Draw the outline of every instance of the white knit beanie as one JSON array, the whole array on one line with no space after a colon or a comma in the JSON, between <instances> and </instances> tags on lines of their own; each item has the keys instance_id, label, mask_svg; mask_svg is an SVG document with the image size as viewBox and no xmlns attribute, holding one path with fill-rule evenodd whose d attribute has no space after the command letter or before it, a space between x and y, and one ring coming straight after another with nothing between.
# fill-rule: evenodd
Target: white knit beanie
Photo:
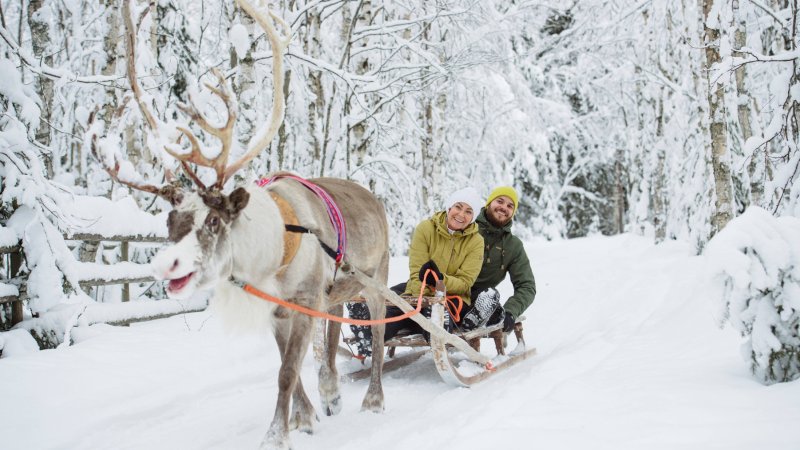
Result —
<instances>
[{"instance_id":1,"label":"white knit beanie","mask_svg":"<svg viewBox=\"0 0 800 450\"><path fill-rule=\"evenodd\" d=\"M449 195L446 202L446 209L449 210L456 202L462 202L470 206L473 210L473 217L471 223L475 221L480 212L483 202L477 191L471 187L468 187L457 190Z\"/></svg>"}]
</instances>

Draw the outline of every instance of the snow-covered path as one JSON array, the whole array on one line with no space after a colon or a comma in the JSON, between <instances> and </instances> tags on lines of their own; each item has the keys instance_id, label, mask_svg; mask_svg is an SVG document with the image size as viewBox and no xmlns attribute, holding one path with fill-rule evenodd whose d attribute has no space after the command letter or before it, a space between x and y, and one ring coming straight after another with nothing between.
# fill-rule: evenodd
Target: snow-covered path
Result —
<instances>
[{"instance_id":1,"label":"snow-covered path","mask_svg":"<svg viewBox=\"0 0 800 450\"><path fill-rule=\"evenodd\" d=\"M528 245L540 294L526 314L526 340L538 348L538 356L469 389L452 388L441 381L429 357L385 376L386 412L380 415L358 411L367 381L343 385L344 408L340 416L320 418L314 435L291 433L295 449L446 449L529 448L552 449L800 449L800 381L765 387L753 380L739 354L739 338L731 329L717 329L704 282L703 260L676 243L654 246L637 237L627 235ZM72 331L78 343L71 347L0 359L0 431L3 449L256 449L274 412L278 358L272 337L229 334L209 313L197 313L123 328L96 326ZM309 354L302 371L308 392L316 404L314 363ZM393 260L392 280L404 278L405 259ZM355 369L355 362L341 362L341 369Z\"/></svg>"}]
</instances>

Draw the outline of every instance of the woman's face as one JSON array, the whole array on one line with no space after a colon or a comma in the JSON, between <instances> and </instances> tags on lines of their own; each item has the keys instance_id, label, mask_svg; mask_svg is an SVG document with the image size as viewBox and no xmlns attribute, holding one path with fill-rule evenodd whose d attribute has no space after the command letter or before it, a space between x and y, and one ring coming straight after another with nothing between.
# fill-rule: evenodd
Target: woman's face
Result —
<instances>
[{"instance_id":1,"label":"woman's face","mask_svg":"<svg viewBox=\"0 0 800 450\"><path fill-rule=\"evenodd\" d=\"M457 202L447 210L447 224L448 228L455 231L459 231L463 230L471 223L474 216L474 211L468 204L461 202Z\"/></svg>"}]
</instances>

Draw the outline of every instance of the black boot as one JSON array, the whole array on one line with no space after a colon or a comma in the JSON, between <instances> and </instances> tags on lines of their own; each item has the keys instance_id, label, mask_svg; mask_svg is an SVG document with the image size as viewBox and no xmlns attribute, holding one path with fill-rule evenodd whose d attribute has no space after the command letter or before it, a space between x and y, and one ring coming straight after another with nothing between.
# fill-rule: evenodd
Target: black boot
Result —
<instances>
[{"instance_id":1,"label":"black boot","mask_svg":"<svg viewBox=\"0 0 800 450\"><path fill-rule=\"evenodd\" d=\"M472 302L472 308L465 315L461 322L461 326L462 330L467 331L495 323L502 318L502 312L494 323L492 321L498 310L502 310L500 303L499 292L492 288L488 288L474 296Z\"/></svg>"},{"instance_id":2,"label":"black boot","mask_svg":"<svg viewBox=\"0 0 800 450\"><path fill-rule=\"evenodd\" d=\"M363 357L369 357L372 353L372 332L370 326L360 325L350 325L351 330L356 339L356 343L359 355ZM350 318L364 320L370 320L370 314L369 309L365 303L348 303L347 306Z\"/></svg>"}]
</instances>

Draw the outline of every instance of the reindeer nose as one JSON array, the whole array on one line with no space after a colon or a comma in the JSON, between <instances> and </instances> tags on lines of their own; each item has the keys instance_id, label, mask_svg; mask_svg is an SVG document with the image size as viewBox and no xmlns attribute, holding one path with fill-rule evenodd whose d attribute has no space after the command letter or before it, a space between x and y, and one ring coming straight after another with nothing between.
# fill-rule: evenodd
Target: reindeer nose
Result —
<instances>
[{"instance_id":1,"label":"reindeer nose","mask_svg":"<svg viewBox=\"0 0 800 450\"><path fill-rule=\"evenodd\" d=\"M161 280L171 278L171 275L180 267L180 259L176 256L165 253L159 253L151 262L152 273L155 278Z\"/></svg>"}]
</instances>

